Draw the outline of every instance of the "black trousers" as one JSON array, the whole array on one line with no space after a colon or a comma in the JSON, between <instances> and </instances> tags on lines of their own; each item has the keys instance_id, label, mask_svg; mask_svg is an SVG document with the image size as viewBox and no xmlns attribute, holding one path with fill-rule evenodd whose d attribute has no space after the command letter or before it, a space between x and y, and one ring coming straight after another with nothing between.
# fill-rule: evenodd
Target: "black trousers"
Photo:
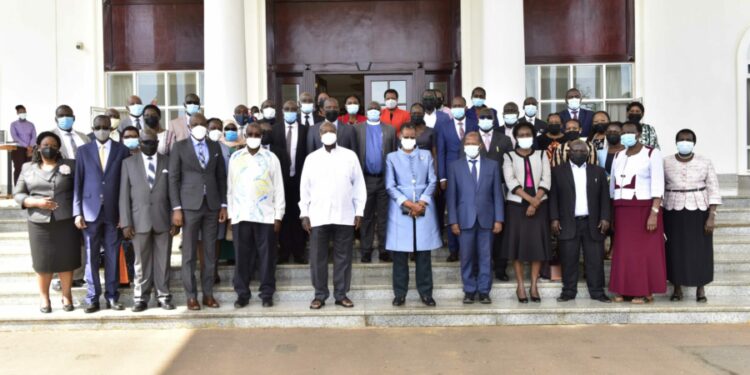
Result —
<instances>
[{"instance_id":1,"label":"black trousers","mask_svg":"<svg viewBox=\"0 0 750 375\"><path fill-rule=\"evenodd\" d=\"M502 237L503 235L502 232L494 235L493 246L493 253L494 271L496 275L501 275L506 274L506 270L508 265L508 259L502 258L502 243L503 245Z\"/></svg>"},{"instance_id":2,"label":"black trousers","mask_svg":"<svg viewBox=\"0 0 750 375\"><path fill-rule=\"evenodd\" d=\"M418 251L415 255L415 274L417 289L420 296L427 297L432 297L433 285L431 261L431 251ZM409 279L409 271L408 260L409 256L412 252L391 251L393 266L393 270L392 274L394 295L397 297L405 297L408 291Z\"/></svg>"},{"instance_id":3,"label":"black trousers","mask_svg":"<svg viewBox=\"0 0 750 375\"><path fill-rule=\"evenodd\" d=\"M251 277L256 265L257 258L260 283L260 299L272 298L275 289L276 249L276 238L273 228L273 224L267 224L243 221L233 225L233 242L235 250L235 270L233 280L234 289L238 296L238 300L248 301L251 297L249 285Z\"/></svg>"},{"instance_id":4,"label":"black trousers","mask_svg":"<svg viewBox=\"0 0 750 375\"><path fill-rule=\"evenodd\" d=\"M389 199L385 186L385 176L373 176L365 175L365 180L367 195L360 231L360 245L362 254L369 254L373 252L375 234L378 238L378 253L381 258L385 255L384 251L388 209Z\"/></svg>"},{"instance_id":5,"label":"black trousers","mask_svg":"<svg viewBox=\"0 0 750 375\"><path fill-rule=\"evenodd\" d=\"M279 238L279 259L282 261L289 261L290 256L294 256L295 261L305 261L305 243L307 234L302 228L298 203L300 199L300 174L299 170L294 177L288 177L284 179L286 209L285 214L282 220L282 225Z\"/></svg>"},{"instance_id":6,"label":"black trousers","mask_svg":"<svg viewBox=\"0 0 750 375\"><path fill-rule=\"evenodd\" d=\"M27 150L24 146L15 150L11 151L11 157L13 165L13 183L16 183L20 175L22 168L23 164L31 160L31 158L27 156Z\"/></svg>"},{"instance_id":7,"label":"black trousers","mask_svg":"<svg viewBox=\"0 0 750 375\"><path fill-rule=\"evenodd\" d=\"M583 248L584 265L586 274L586 280L589 292L590 298L597 298L604 295L604 281L605 281L603 264L604 256L604 241L594 240L591 235L588 218L575 220L576 224L576 233L573 239L563 240L559 240L560 258L562 268L563 294L565 296L574 298L577 293L577 287L579 267L580 249Z\"/></svg>"}]
</instances>

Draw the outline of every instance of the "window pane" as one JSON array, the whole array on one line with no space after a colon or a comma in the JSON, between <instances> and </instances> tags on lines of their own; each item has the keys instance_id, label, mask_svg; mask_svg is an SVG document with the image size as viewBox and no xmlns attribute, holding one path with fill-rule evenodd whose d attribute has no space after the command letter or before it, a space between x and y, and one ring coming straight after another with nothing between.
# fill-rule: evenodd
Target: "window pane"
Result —
<instances>
[{"instance_id":1,"label":"window pane","mask_svg":"<svg viewBox=\"0 0 750 375\"><path fill-rule=\"evenodd\" d=\"M448 97L448 83L443 81L439 81L441 82L429 82L428 86L430 90L431 89L434 89L439 90L443 93L444 97Z\"/></svg>"},{"instance_id":2,"label":"window pane","mask_svg":"<svg viewBox=\"0 0 750 375\"><path fill-rule=\"evenodd\" d=\"M628 103L626 102L607 102L606 109L610 116L610 121L617 121L624 122L627 118L626 108Z\"/></svg>"},{"instance_id":3,"label":"window pane","mask_svg":"<svg viewBox=\"0 0 750 375\"><path fill-rule=\"evenodd\" d=\"M748 79L747 82L746 108L747 114L746 118L747 124L747 145L750 145L750 79ZM748 165L748 169L750 169L750 162Z\"/></svg>"},{"instance_id":4,"label":"window pane","mask_svg":"<svg viewBox=\"0 0 750 375\"><path fill-rule=\"evenodd\" d=\"M595 112L598 111L602 110L603 106L603 102L593 102L583 101L581 105L584 108Z\"/></svg>"},{"instance_id":5,"label":"window pane","mask_svg":"<svg viewBox=\"0 0 750 375\"><path fill-rule=\"evenodd\" d=\"M184 119L185 113L184 108L180 108L182 109L170 109L169 112L169 119L171 120L179 117L183 117Z\"/></svg>"},{"instance_id":6,"label":"window pane","mask_svg":"<svg viewBox=\"0 0 750 375\"><path fill-rule=\"evenodd\" d=\"M548 100L553 99L564 100L565 98L565 93L569 87L569 70L568 66L541 66L541 100Z\"/></svg>"},{"instance_id":7,"label":"window pane","mask_svg":"<svg viewBox=\"0 0 750 375\"><path fill-rule=\"evenodd\" d=\"M146 104L150 103L155 99L159 105L164 105L166 100L165 101L164 73L137 73L138 94L141 98L145 105Z\"/></svg>"},{"instance_id":8,"label":"window pane","mask_svg":"<svg viewBox=\"0 0 750 375\"><path fill-rule=\"evenodd\" d=\"M175 105L176 106L183 105L185 96L190 93L196 93L197 88L196 85L196 74L193 72L185 73L187 72L176 72L174 73L168 73L168 78L170 102L168 105ZM203 103L203 99L201 96L201 103Z\"/></svg>"},{"instance_id":9,"label":"window pane","mask_svg":"<svg viewBox=\"0 0 750 375\"><path fill-rule=\"evenodd\" d=\"M371 85L371 97L373 101L376 101L382 105L384 105L384 94L388 87L388 81L373 81Z\"/></svg>"},{"instance_id":10,"label":"window pane","mask_svg":"<svg viewBox=\"0 0 750 375\"><path fill-rule=\"evenodd\" d=\"M595 65L587 65L583 66L574 66L574 85L581 93L584 98L597 99L602 97L602 85L601 66Z\"/></svg>"},{"instance_id":11,"label":"window pane","mask_svg":"<svg viewBox=\"0 0 750 375\"><path fill-rule=\"evenodd\" d=\"M199 92L198 94L201 99L202 104L205 100L204 95L204 86L205 88L204 79L204 72L200 72L198 73L199 85Z\"/></svg>"},{"instance_id":12,"label":"window pane","mask_svg":"<svg viewBox=\"0 0 750 375\"><path fill-rule=\"evenodd\" d=\"M542 103L540 104L541 108L541 119L545 121L546 121L547 117L550 113L556 113L566 108L566 106L564 102L560 102L558 103Z\"/></svg>"},{"instance_id":13,"label":"window pane","mask_svg":"<svg viewBox=\"0 0 750 375\"><path fill-rule=\"evenodd\" d=\"M299 94L299 84L281 84L282 96L282 103L286 102L287 100L291 100L297 102Z\"/></svg>"},{"instance_id":14,"label":"window pane","mask_svg":"<svg viewBox=\"0 0 750 375\"><path fill-rule=\"evenodd\" d=\"M608 99L621 98L632 98L632 65L628 64L624 64L620 65L606 65L606 82L607 80L606 94Z\"/></svg>"},{"instance_id":15,"label":"window pane","mask_svg":"<svg viewBox=\"0 0 750 375\"><path fill-rule=\"evenodd\" d=\"M108 81L107 85L108 93L108 107L123 107L127 104L127 100L129 96L134 94L132 74L129 73L125 74L108 74Z\"/></svg>"},{"instance_id":16,"label":"window pane","mask_svg":"<svg viewBox=\"0 0 750 375\"><path fill-rule=\"evenodd\" d=\"M533 97L538 98L537 86L538 82L538 66L527 66L525 70L526 88L526 97Z\"/></svg>"},{"instance_id":17,"label":"window pane","mask_svg":"<svg viewBox=\"0 0 750 375\"><path fill-rule=\"evenodd\" d=\"M390 81L389 84L390 88L396 90L398 93L398 104L401 105L406 103L407 97L406 85L406 81Z\"/></svg>"}]
</instances>

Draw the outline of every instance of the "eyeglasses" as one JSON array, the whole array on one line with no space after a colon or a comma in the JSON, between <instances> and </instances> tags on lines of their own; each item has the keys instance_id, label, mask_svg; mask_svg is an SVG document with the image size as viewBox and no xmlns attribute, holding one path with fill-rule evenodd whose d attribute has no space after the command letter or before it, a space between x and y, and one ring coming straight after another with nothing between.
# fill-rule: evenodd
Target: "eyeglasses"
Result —
<instances>
[{"instance_id":1,"label":"eyeglasses","mask_svg":"<svg viewBox=\"0 0 750 375\"><path fill-rule=\"evenodd\" d=\"M111 126L95 126L94 125L93 130L97 131L100 130L111 130Z\"/></svg>"},{"instance_id":2,"label":"eyeglasses","mask_svg":"<svg viewBox=\"0 0 750 375\"><path fill-rule=\"evenodd\" d=\"M493 117L491 116L480 116L479 119L484 120L493 120Z\"/></svg>"}]
</instances>

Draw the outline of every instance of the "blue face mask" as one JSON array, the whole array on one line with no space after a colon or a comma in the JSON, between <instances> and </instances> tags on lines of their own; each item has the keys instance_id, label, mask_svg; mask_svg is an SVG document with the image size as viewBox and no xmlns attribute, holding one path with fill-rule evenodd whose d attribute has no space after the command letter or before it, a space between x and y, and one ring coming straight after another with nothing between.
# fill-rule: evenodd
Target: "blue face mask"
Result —
<instances>
[{"instance_id":1,"label":"blue face mask","mask_svg":"<svg viewBox=\"0 0 750 375\"><path fill-rule=\"evenodd\" d=\"M58 126L61 130L68 131L72 129L74 121L74 117L59 117L57 120Z\"/></svg>"},{"instance_id":2,"label":"blue face mask","mask_svg":"<svg viewBox=\"0 0 750 375\"><path fill-rule=\"evenodd\" d=\"M186 110L187 114L192 115L193 115L199 112L200 110L200 106L197 104L187 104L186 106Z\"/></svg>"},{"instance_id":3,"label":"blue face mask","mask_svg":"<svg viewBox=\"0 0 750 375\"><path fill-rule=\"evenodd\" d=\"M237 141L238 137L238 132L233 130L228 130L226 131L225 132L225 139L230 142L232 142Z\"/></svg>"},{"instance_id":4,"label":"blue face mask","mask_svg":"<svg viewBox=\"0 0 750 375\"><path fill-rule=\"evenodd\" d=\"M484 106L485 102L485 99L479 98L472 98L472 103L474 107L480 107Z\"/></svg>"},{"instance_id":5,"label":"blue face mask","mask_svg":"<svg viewBox=\"0 0 750 375\"><path fill-rule=\"evenodd\" d=\"M239 126L242 126L248 123L248 117L243 115L234 115L233 117Z\"/></svg>"},{"instance_id":6,"label":"blue face mask","mask_svg":"<svg viewBox=\"0 0 750 375\"><path fill-rule=\"evenodd\" d=\"M689 155L693 153L694 145L695 145L693 142L689 141L681 141L676 143L676 144L679 154L685 156L685 155Z\"/></svg>"},{"instance_id":7,"label":"blue face mask","mask_svg":"<svg viewBox=\"0 0 750 375\"><path fill-rule=\"evenodd\" d=\"M140 143L139 139L137 138L125 138L127 139L123 139L123 143L128 149L133 150L137 149L139 147Z\"/></svg>"},{"instance_id":8,"label":"blue face mask","mask_svg":"<svg viewBox=\"0 0 750 375\"><path fill-rule=\"evenodd\" d=\"M129 111L131 115L135 117L140 117L143 113L145 105L141 104L134 104L130 106L129 107Z\"/></svg>"},{"instance_id":9,"label":"blue face mask","mask_svg":"<svg viewBox=\"0 0 750 375\"><path fill-rule=\"evenodd\" d=\"M636 135L634 134L631 133L627 134L622 134L621 137L621 144L628 148L632 147L637 144L636 143Z\"/></svg>"},{"instance_id":10,"label":"blue face mask","mask_svg":"<svg viewBox=\"0 0 750 375\"><path fill-rule=\"evenodd\" d=\"M285 122L289 124L294 123L297 119L297 113L295 112L283 112Z\"/></svg>"},{"instance_id":11,"label":"blue face mask","mask_svg":"<svg viewBox=\"0 0 750 375\"><path fill-rule=\"evenodd\" d=\"M371 109L367 111L367 117L370 122L379 122L380 120L380 111L375 109Z\"/></svg>"},{"instance_id":12,"label":"blue face mask","mask_svg":"<svg viewBox=\"0 0 750 375\"><path fill-rule=\"evenodd\" d=\"M465 108L461 107L453 107L452 109L451 107L451 112L454 118L459 119L463 119L465 115Z\"/></svg>"}]
</instances>

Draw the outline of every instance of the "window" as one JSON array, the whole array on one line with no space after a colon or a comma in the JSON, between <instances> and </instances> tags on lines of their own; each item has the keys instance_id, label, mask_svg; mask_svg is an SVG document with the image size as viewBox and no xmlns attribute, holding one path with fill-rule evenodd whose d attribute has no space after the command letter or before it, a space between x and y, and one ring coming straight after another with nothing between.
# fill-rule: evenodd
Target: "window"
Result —
<instances>
[{"instance_id":1,"label":"window","mask_svg":"<svg viewBox=\"0 0 750 375\"><path fill-rule=\"evenodd\" d=\"M582 106L593 111L606 110L613 121L624 121L626 117L626 105L633 100L633 64L575 64L571 65L526 65L526 96L534 96L540 103L540 117L544 120L549 113L558 112L565 109L565 94L568 89L574 87L579 89L583 97Z\"/></svg>"},{"instance_id":2,"label":"window","mask_svg":"<svg viewBox=\"0 0 750 375\"><path fill-rule=\"evenodd\" d=\"M114 108L127 115L125 107L129 96L136 95L140 97L144 104L155 102L162 112L162 126L166 127L169 121L185 114L183 103L185 95L195 92L201 99L202 104L205 100L203 95L204 79L203 71L139 71L137 72L113 72L107 73L107 94L106 101L108 108Z\"/></svg>"}]
</instances>

